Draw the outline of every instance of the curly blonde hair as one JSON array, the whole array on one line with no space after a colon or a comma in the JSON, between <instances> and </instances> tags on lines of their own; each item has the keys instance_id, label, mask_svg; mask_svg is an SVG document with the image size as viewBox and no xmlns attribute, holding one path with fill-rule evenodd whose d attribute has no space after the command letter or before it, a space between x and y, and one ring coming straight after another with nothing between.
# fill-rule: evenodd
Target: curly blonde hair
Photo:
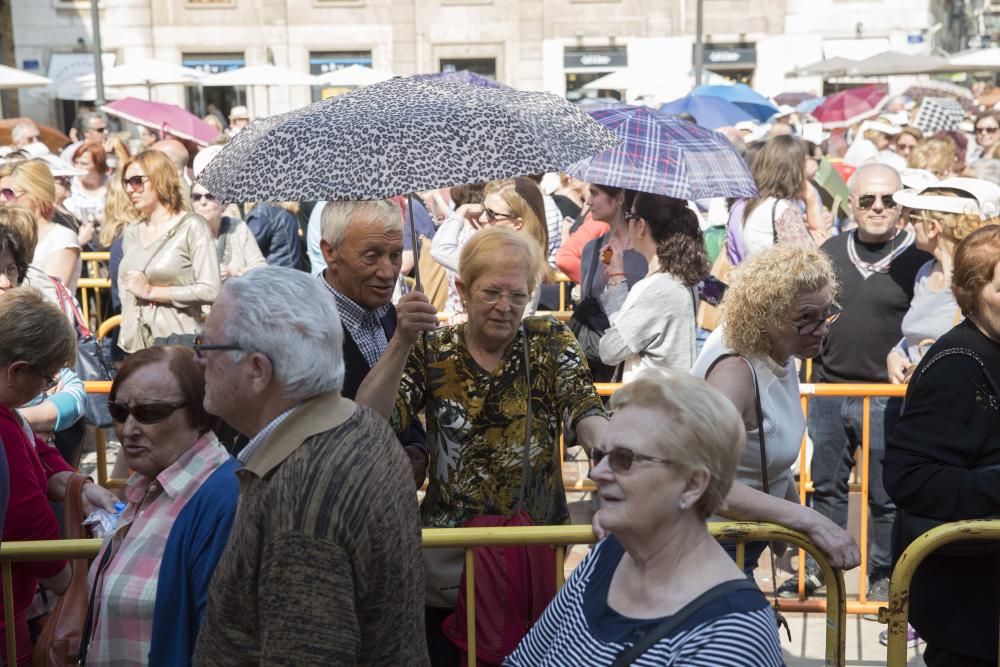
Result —
<instances>
[{"instance_id":1,"label":"curly blonde hair","mask_svg":"<svg viewBox=\"0 0 1000 667\"><path fill-rule=\"evenodd\" d=\"M799 295L814 292L829 286L835 299L839 288L835 270L829 257L822 250L790 244L778 244L756 254L735 268L731 274L731 282L723 298L721 305L725 343L741 356L765 356L771 353L770 330L776 325L789 320L794 302Z\"/></svg>"},{"instance_id":2,"label":"curly blonde hair","mask_svg":"<svg viewBox=\"0 0 1000 667\"><path fill-rule=\"evenodd\" d=\"M952 213L939 211L915 209L911 214L920 217L924 220L936 221L941 227L942 233L954 241L959 242L984 225L1000 223L998 218L983 219L976 213L972 211L970 206L970 211L965 213ZM920 194L953 197L960 197L958 193L945 189L927 189Z\"/></svg>"}]
</instances>

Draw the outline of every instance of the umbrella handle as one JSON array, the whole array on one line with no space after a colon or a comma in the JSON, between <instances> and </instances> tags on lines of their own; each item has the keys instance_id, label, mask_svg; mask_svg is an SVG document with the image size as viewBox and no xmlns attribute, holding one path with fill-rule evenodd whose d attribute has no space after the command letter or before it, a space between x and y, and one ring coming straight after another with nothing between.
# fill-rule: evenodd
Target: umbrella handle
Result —
<instances>
[{"instance_id":1,"label":"umbrella handle","mask_svg":"<svg viewBox=\"0 0 1000 667\"><path fill-rule=\"evenodd\" d=\"M414 224L413 203L413 193L407 194L407 212L409 221L411 241L411 247L414 259L413 272L415 285L413 290L423 292L419 270L419 256L420 248L418 242L418 238Z\"/></svg>"}]
</instances>

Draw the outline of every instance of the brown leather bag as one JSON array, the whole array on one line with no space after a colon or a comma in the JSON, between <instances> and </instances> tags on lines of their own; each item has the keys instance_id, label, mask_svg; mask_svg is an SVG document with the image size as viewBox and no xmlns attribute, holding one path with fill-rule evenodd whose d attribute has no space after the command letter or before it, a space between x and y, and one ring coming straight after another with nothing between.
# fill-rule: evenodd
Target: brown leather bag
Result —
<instances>
[{"instance_id":1,"label":"brown leather bag","mask_svg":"<svg viewBox=\"0 0 1000 667\"><path fill-rule=\"evenodd\" d=\"M69 587L60 598L55 608L48 616L33 652L33 667L58 667L78 664L77 656L88 607L88 577L89 563L86 558L70 560L71 580ZM87 529L82 525L84 520L81 504L81 490L84 482L89 481L87 477L75 473L69 478L64 503L64 534L66 539L85 539L90 537Z\"/></svg>"}]
</instances>

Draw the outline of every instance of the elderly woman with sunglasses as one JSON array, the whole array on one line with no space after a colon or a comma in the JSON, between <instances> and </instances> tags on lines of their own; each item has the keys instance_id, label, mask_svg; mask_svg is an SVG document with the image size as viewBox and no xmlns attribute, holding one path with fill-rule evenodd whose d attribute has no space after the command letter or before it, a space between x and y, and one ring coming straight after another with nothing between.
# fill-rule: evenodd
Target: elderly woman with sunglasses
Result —
<instances>
[{"instance_id":1,"label":"elderly woman with sunglasses","mask_svg":"<svg viewBox=\"0 0 1000 667\"><path fill-rule=\"evenodd\" d=\"M207 600L208 584L226 543L234 517L239 489L235 474L236 464L210 430L214 420L203 408L205 388L203 372L190 349L172 346L149 348L130 356L119 370L110 390L108 406L126 463L133 472L125 491L128 503L114 532L109 535L92 565L90 575L94 604L94 620L87 657L88 664L135 664L166 665L189 664Z\"/></svg>"},{"instance_id":2,"label":"elderly woman with sunglasses","mask_svg":"<svg viewBox=\"0 0 1000 667\"><path fill-rule=\"evenodd\" d=\"M477 232L465 245L460 258L458 288L466 305L467 323L437 329L436 312L423 293L413 292L403 297L397 306L398 327L381 359L367 375L356 398L386 417L397 431L403 431L421 409L426 414L429 451L429 488L421 508L424 527L457 527L477 516L492 514L511 516L519 505L537 525L569 523L557 443L564 421L586 446L599 442L606 423L604 408L577 343L568 328L549 317L521 318L546 267L542 245L528 235L499 225ZM427 550L427 623L433 664L457 664L457 650L441 633L441 622L454 609L463 557L461 550ZM530 446L528 480L522 496L523 447Z\"/></svg>"},{"instance_id":3,"label":"elderly woman with sunglasses","mask_svg":"<svg viewBox=\"0 0 1000 667\"><path fill-rule=\"evenodd\" d=\"M3 525L2 542L34 540L60 539L60 526L48 501L64 501L72 469L54 448L36 437L16 410L57 383L60 369L75 362L76 335L63 313L36 290L24 287L6 290L0 296L0 438L9 467L9 504ZM12 593L14 605L14 630L18 665L30 665L32 647L26 616L38 583L58 594L63 594L70 582L70 569L64 560L39 562L31 561L13 563ZM110 492L92 483L85 483L81 492L82 509L88 513L99 507L112 512L115 498ZM0 649L6 659L6 640L4 620L0 618ZM0 251L0 258L6 271L10 258L7 252Z\"/></svg>"},{"instance_id":4,"label":"elderly woman with sunglasses","mask_svg":"<svg viewBox=\"0 0 1000 667\"><path fill-rule=\"evenodd\" d=\"M202 185L196 182L191 189L192 210L203 217L207 222L215 239L215 247L219 264L221 280L224 282L227 278L239 276L251 269L267 264L252 233L244 221L224 215L224 205Z\"/></svg>"},{"instance_id":5,"label":"elderly woman with sunglasses","mask_svg":"<svg viewBox=\"0 0 1000 667\"><path fill-rule=\"evenodd\" d=\"M118 345L124 352L131 353L150 347L158 340L170 340L172 335L192 337L200 331L205 307L214 303L220 288L220 270L212 231L202 216L185 211L181 184L175 167L164 153L150 150L128 159L123 168L123 184L141 220L126 227L123 238L123 254L117 275L122 306L122 322Z\"/></svg>"},{"instance_id":6,"label":"elderly woman with sunglasses","mask_svg":"<svg viewBox=\"0 0 1000 667\"><path fill-rule=\"evenodd\" d=\"M507 666L568 665L613 665L622 654L634 651L628 665L783 666L773 612L761 592L746 578L707 530L706 520L722 508L730 492L744 445L744 430L737 410L721 395L704 382L685 373L669 374L661 370L645 370L610 399L613 415L601 443L591 450L595 464L590 474L596 485L601 507L598 516L602 529L609 533L581 563L515 651L505 661ZM644 651L633 646L648 643Z\"/></svg>"},{"instance_id":7,"label":"elderly woman with sunglasses","mask_svg":"<svg viewBox=\"0 0 1000 667\"><path fill-rule=\"evenodd\" d=\"M731 283L722 301L722 325L710 335L692 370L727 397L740 412L746 433L746 445L742 451L735 482L719 515L730 519L774 522L805 533L825 553L833 567L845 570L858 566L860 559L859 548L848 532L810 508L800 504L790 468L798 456L806 425L801 406L796 360L812 358L819 353L830 326L841 312L835 302L838 286L835 270L829 258L822 251L793 244L778 244L757 253L734 270ZM766 544L750 543L746 548L745 571L751 575Z\"/></svg>"}]
</instances>

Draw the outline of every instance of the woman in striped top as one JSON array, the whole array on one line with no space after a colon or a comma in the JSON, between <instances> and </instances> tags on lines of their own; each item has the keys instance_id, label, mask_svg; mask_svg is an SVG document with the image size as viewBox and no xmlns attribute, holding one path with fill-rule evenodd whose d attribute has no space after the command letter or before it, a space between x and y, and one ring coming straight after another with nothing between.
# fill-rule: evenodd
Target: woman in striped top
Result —
<instances>
[{"instance_id":1,"label":"woman in striped top","mask_svg":"<svg viewBox=\"0 0 1000 667\"><path fill-rule=\"evenodd\" d=\"M769 667L783 664L774 616L766 600L707 531L706 519L718 510L730 488L746 435L734 406L703 381L684 374L671 375L659 370L647 370L615 394L610 404L615 411L600 447L592 449L595 466L591 473L602 503L599 520L609 535L587 556L505 664L512 666L579 665L610 666L642 638L663 634L629 664L637 666L666 664Z\"/></svg>"}]
</instances>

